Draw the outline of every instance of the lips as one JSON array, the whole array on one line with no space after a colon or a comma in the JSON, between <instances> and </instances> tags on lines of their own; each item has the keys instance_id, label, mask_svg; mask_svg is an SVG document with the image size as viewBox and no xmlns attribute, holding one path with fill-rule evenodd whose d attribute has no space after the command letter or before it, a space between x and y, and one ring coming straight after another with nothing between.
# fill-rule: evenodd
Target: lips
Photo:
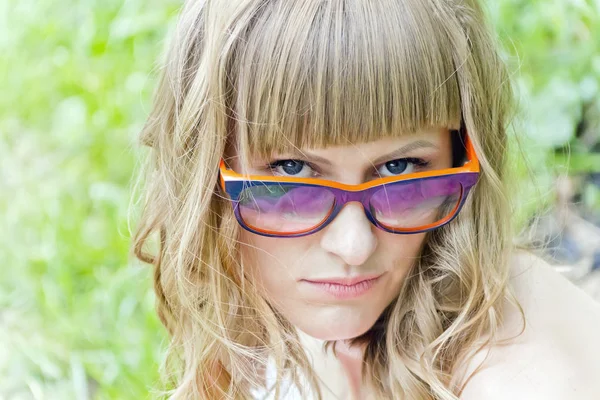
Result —
<instances>
[{"instance_id":1,"label":"lips","mask_svg":"<svg viewBox=\"0 0 600 400\"><path fill-rule=\"evenodd\" d=\"M352 286L356 285L361 282L373 280L379 277L384 274L373 274L369 275L364 275L352 277L328 278L320 278L303 279L301 280L313 283L332 284L344 286Z\"/></svg>"},{"instance_id":2,"label":"lips","mask_svg":"<svg viewBox=\"0 0 600 400\"><path fill-rule=\"evenodd\" d=\"M359 298L368 294L375 285L382 280L380 278L383 274L377 275L363 275L352 277L328 278L318 278L304 279L300 281L305 285L309 292L315 294L320 299L335 299L335 301L344 301Z\"/></svg>"}]
</instances>

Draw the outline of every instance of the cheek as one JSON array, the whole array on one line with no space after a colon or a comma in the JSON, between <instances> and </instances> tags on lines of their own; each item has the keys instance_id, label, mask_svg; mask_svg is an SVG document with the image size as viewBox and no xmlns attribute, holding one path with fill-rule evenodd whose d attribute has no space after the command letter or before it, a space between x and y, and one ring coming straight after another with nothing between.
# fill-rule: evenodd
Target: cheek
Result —
<instances>
[{"instance_id":1,"label":"cheek","mask_svg":"<svg viewBox=\"0 0 600 400\"><path fill-rule=\"evenodd\" d=\"M245 270L245 276L256 288L263 298L294 326L301 326L305 325L302 321L304 315L311 312L298 292L298 280L307 275L307 266L312 264L306 261L309 257L309 245L304 238L286 239L277 239L259 236L249 233L240 235L240 254Z\"/></svg>"},{"instance_id":2,"label":"cheek","mask_svg":"<svg viewBox=\"0 0 600 400\"><path fill-rule=\"evenodd\" d=\"M302 272L303 259L307 256L307 241L303 238L290 239L272 238L255 235L244 231L240 236L240 254L245 270L245 275L259 290L263 296L277 302L279 297L292 287Z\"/></svg>"},{"instance_id":3,"label":"cheek","mask_svg":"<svg viewBox=\"0 0 600 400\"><path fill-rule=\"evenodd\" d=\"M382 232L379 238L378 257L377 262L385 267L386 273L389 277L386 283L386 287L382 290L380 294L385 304L384 309L396 298L407 275L411 270L420 256L421 250L425 240L425 234L398 235Z\"/></svg>"},{"instance_id":4,"label":"cheek","mask_svg":"<svg viewBox=\"0 0 600 400\"><path fill-rule=\"evenodd\" d=\"M380 255L382 261L396 266L405 270L407 265L411 265L420 254L426 238L426 233L399 235L383 232L378 238L381 253Z\"/></svg>"}]
</instances>

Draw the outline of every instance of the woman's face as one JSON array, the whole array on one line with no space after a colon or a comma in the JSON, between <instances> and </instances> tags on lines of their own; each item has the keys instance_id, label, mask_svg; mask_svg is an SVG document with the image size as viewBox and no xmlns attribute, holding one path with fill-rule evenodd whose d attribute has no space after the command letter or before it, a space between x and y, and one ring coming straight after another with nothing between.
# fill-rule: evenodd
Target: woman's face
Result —
<instances>
[{"instance_id":1,"label":"woman's face","mask_svg":"<svg viewBox=\"0 0 600 400\"><path fill-rule=\"evenodd\" d=\"M241 256L249 278L273 306L296 327L309 335L322 340L350 339L365 333L376 321L383 311L397 296L404 280L418 256L426 234L399 235L380 230L370 223L360 202L348 203L330 224L314 234L296 238L277 238L261 236L241 229ZM431 128L397 138L388 138L363 144L313 149L301 149L301 154L277 154L271 159L251 159L247 169L233 162L233 169L240 173L322 178L346 184L359 184L384 176L395 176L423 170L433 170L452 167L452 158L450 134L448 130Z\"/></svg>"}]
</instances>

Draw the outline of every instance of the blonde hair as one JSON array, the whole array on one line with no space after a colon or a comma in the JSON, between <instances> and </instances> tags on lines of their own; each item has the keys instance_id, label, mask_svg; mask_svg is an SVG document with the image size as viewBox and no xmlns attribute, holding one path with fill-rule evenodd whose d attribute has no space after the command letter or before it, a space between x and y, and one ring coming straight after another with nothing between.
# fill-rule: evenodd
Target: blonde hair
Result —
<instances>
[{"instance_id":1,"label":"blonde hair","mask_svg":"<svg viewBox=\"0 0 600 400\"><path fill-rule=\"evenodd\" d=\"M236 145L242 155L258 153L265 155L295 147L316 147L363 142L413 132L424 127L467 128L481 163L481 178L455 222L428 234L421 256L408 275L396 300L388 307L376 325L359 340L366 340L364 380L379 398L456 400L462 389L455 372L474 351L489 345L501 322L503 299L515 302L507 288L512 231L505 183L507 146L506 125L512 105L512 92L506 67L499 56L479 5L473 0L198 0L186 2L170 46L150 115L141 134L141 143L152 147L145 178L144 205L132 246L137 258L154 265L157 312L172 337L166 366L170 379L170 399L249 398L251 388L261 385L261 373L268 358L276 361L278 383L288 374L304 392L304 397L320 397L317 381L291 325L274 311L245 277L239 256L238 229L230 204L218 190L218 164L228 145ZM158 237L158 248L152 251L147 248L151 237ZM301 377L307 377L308 385L299 385Z\"/></svg>"}]
</instances>

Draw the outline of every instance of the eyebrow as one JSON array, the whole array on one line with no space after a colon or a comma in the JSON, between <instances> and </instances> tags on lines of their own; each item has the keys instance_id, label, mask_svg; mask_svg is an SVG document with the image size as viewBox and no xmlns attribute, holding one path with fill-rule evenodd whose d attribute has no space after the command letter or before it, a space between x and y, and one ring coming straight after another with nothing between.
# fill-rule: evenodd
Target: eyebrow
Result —
<instances>
[{"instance_id":1,"label":"eyebrow","mask_svg":"<svg viewBox=\"0 0 600 400\"><path fill-rule=\"evenodd\" d=\"M416 150L427 148L431 148L439 151L439 147L435 144L429 141L421 139L410 143L392 152L380 157L373 161L373 164L376 165L384 161L388 160L392 160L406 156L408 152L409 153Z\"/></svg>"},{"instance_id":2,"label":"eyebrow","mask_svg":"<svg viewBox=\"0 0 600 400\"><path fill-rule=\"evenodd\" d=\"M421 139L410 143L392 152L378 158L372 162L375 166L376 165L384 161L401 158L412 151L425 148L431 148L439 151L439 147L435 144L429 141ZM291 150L291 155L295 157L299 157L311 162L319 163L325 165L330 166L333 164L326 158L307 153L297 149Z\"/></svg>"},{"instance_id":3,"label":"eyebrow","mask_svg":"<svg viewBox=\"0 0 600 400\"><path fill-rule=\"evenodd\" d=\"M310 162L314 162L329 166L333 165L332 164L327 158L322 157L312 154L310 154L298 149L293 149L290 154L294 157L305 159Z\"/></svg>"}]
</instances>

